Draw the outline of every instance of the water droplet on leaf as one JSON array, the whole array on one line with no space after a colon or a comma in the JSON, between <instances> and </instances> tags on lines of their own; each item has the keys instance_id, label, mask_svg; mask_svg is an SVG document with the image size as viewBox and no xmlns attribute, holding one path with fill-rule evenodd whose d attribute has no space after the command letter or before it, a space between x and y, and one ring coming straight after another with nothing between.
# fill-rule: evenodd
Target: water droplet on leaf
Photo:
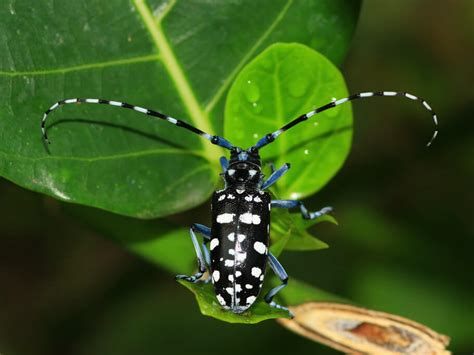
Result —
<instances>
[{"instance_id":1,"label":"water droplet on leaf","mask_svg":"<svg viewBox=\"0 0 474 355\"><path fill-rule=\"evenodd\" d=\"M301 76L297 76L290 81L289 86L289 91L290 95L296 98L298 98L304 96L308 90L309 85L309 81L305 77Z\"/></svg>"},{"instance_id":2,"label":"water droplet on leaf","mask_svg":"<svg viewBox=\"0 0 474 355\"><path fill-rule=\"evenodd\" d=\"M253 102L252 105L252 109L254 113L259 114L262 110L262 105L257 103L258 102Z\"/></svg>"},{"instance_id":3,"label":"water droplet on leaf","mask_svg":"<svg viewBox=\"0 0 474 355\"><path fill-rule=\"evenodd\" d=\"M246 87L244 89L244 93L247 100L252 104L257 102L260 98L260 89L257 84L255 84L252 80L248 80L247 83Z\"/></svg>"}]
</instances>

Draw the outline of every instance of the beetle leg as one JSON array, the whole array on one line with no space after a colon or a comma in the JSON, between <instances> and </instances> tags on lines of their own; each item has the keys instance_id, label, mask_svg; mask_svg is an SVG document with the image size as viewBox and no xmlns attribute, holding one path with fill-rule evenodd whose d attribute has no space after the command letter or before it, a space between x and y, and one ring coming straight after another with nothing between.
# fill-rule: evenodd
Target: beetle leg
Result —
<instances>
[{"instance_id":1,"label":"beetle leg","mask_svg":"<svg viewBox=\"0 0 474 355\"><path fill-rule=\"evenodd\" d=\"M203 235L205 242L210 240L211 236L211 232L210 228L200 224L193 224L190 229L190 234L196 253L198 265L198 272L192 276L182 275L178 275L174 278L179 279L183 279L190 282L194 283L198 281L203 275L206 270L206 258L204 257L198 242L195 232L197 232Z\"/></svg>"},{"instance_id":2,"label":"beetle leg","mask_svg":"<svg viewBox=\"0 0 474 355\"><path fill-rule=\"evenodd\" d=\"M261 188L262 190L266 189L272 185L288 171L290 167L290 163L285 163L282 167L272 173L268 179L263 183Z\"/></svg>"},{"instance_id":3,"label":"beetle leg","mask_svg":"<svg viewBox=\"0 0 474 355\"><path fill-rule=\"evenodd\" d=\"M204 259L206 263L208 269L210 270L211 264L211 258L209 250L206 245L209 241L211 239L204 239L202 246ZM211 278L212 277L208 277L204 282L206 283L210 282Z\"/></svg>"},{"instance_id":4,"label":"beetle leg","mask_svg":"<svg viewBox=\"0 0 474 355\"><path fill-rule=\"evenodd\" d=\"M271 174L273 174L276 170L275 164L272 162L268 162L267 165L269 166Z\"/></svg>"},{"instance_id":5,"label":"beetle leg","mask_svg":"<svg viewBox=\"0 0 474 355\"><path fill-rule=\"evenodd\" d=\"M271 207L282 208L286 208L290 209L299 207L303 218L306 219L315 219L324 215L332 211L334 209L331 207L325 207L318 211L313 212L309 212L301 201L295 200L271 200Z\"/></svg>"},{"instance_id":6,"label":"beetle leg","mask_svg":"<svg viewBox=\"0 0 474 355\"><path fill-rule=\"evenodd\" d=\"M228 161L226 157L224 156L222 156L219 161L220 161L220 163L223 173L227 173L226 172L228 168Z\"/></svg>"},{"instance_id":7,"label":"beetle leg","mask_svg":"<svg viewBox=\"0 0 474 355\"><path fill-rule=\"evenodd\" d=\"M288 281L288 276L282 265L280 263L273 255L270 251L268 257L269 264L271 268L279 278L282 282L281 284L273 288L265 295L264 299L269 305L278 309L282 309L288 311L293 317L294 315L288 309L287 307L282 306L278 304L273 301L273 297L282 289L287 285Z\"/></svg>"}]
</instances>

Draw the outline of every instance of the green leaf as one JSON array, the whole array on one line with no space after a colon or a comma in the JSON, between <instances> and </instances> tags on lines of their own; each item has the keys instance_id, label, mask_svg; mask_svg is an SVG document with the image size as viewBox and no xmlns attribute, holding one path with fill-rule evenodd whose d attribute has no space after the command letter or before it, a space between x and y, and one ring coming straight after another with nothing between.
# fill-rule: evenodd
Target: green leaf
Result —
<instances>
[{"instance_id":1,"label":"green leaf","mask_svg":"<svg viewBox=\"0 0 474 355\"><path fill-rule=\"evenodd\" d=\"M262 293L253 305L246 311L240 314L236 314L225 310L221 307L217 301L212 283L207 283L200 282L196 283L192 283L182 280L178 281L184 286L193 292L199 305L201 313L204 315L209 316L231 323L239 323L254 324L268 319L285 318L291 318L290 312L283 310L274 308L269 305L263 300L263 296L269 288L267 287L262 290Z\"/></svg>"},{"instance_id":2,"label":"green leaf","mask_svg":"<svg viewBox=\"0 0 474 355\"><path fill-rule=\"evenodd\" d=\"M0 11L0 175L26 188L53 196L61 200L97 207L128 216L147 218L167 215L188 209L205 201L216 186L218 174L217 158L223 152L202 139L172 125L117 108L92 105L71 105L54 112L47 127L52 142L49 153L42 143L39 126L43 112L59 99L79 97L97 97L122 101L159 110L185 120L210 133L222 133L224 99L229 87L242 67L269 45L276 42L300 42L319 50L336 63L340 63L346 52L357 18L360 1L329 0L313 1L276 0L264 3L247 0L232 2L133 0L36 1L19 0L1 2ZM300 184L309 178L302 174Z\"/></svg>"},{"instance_id":3,"label":"green leaf","mask_svg":"<svg viewBox=\"0 0 474 355\"><path fill-rule=\"evenodd\" d=\"M347 90L341 73L327 58L308 47L298 44L280 44L271 46L258 56L241 71L231 88L226 102L224 135L238 146L249 147L266 134L276 130L300 115L330 102L335 98L347 97ZM263 148L260 153L263 160L273 162L278 166L291 161L291 170L278 183L278 194L285 198L301 198L313 194L328 182L341 167L349 152L352 134L352 113L350 103L333 108L315 116L284 133L271 144Z\"/></svg>"},{"instance_id":4,"label":"green leaf","mask_svg":"<svg viewBox=\"0 0 474 355\"><path fill-rule=\"evenodd\" d=\"M300 213L290 213L285 209L273 209L272 212L271 233L272 243L272 253L276 256L280 255L283 249L296 251L313 250L325 249L329 246L308 232L308 228L318 223L326 221L332 221L331 217L327 216L311 221L306 221L302 219Z\"/></svg>"}]
</instances>

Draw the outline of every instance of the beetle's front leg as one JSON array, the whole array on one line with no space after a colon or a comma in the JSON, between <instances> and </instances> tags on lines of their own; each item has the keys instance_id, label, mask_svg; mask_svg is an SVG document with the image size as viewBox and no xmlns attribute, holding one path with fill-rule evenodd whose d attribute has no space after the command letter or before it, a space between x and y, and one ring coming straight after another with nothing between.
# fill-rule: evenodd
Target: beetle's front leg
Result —
<instances>
[{"instance_id":1,"label":"beetle's front leg","mask_svg":"<svg viewBox=\"0 0 474 355\"><path fill-rule=\"evenodd\" d=\"M315 219L320 217L332 211L334 209L331 207L325 207L318 211L313 212L309 212L302 202L297 200L271 200L271 206L277 208L285 208L290 209L299 207L303 218L306 219Z\"/></svg>"},{"instance_id":2,"label":"beetle's front leg","mask_svg":"<svg viewBox=\"0 0 474 355\"><path fill-rule=\"evenodd\" d=\"M274 167L272 163L271 166L272 173L268 179L262 184L261 189L264 190L268 188L272 185L279 179L290 169L290 165L289 163L285 163L282 167L277 170L274 170Z\"/></svg>"},{"instance_id":3,"label":"beetle's front leg","mask_svg":"<svg viewBox=\"0 0 474 355\"><path fill-rule=\"evenodd\" d=\"M220 159L220 164L222 169L222 173L224 173L225 174L228 168L229 163L226 157L222 156Z\"/></svg>"},{"instance_id":4,"label":"beetle's front leg","mask_svg":"<svg viewBox=\"0 0 474 355\"><path fill-rule=\"evenodd\" d=\"M198 272L192 276L182 275L178 275L174 278L179 279L183 279L190 282L194 283L198 281L203 275L206 270L206 263L207 255L204 257L198 242L195 232L197 232L203 235L205 242L210 240L211 236L211 229L203 225L199 224L193 224L190 229L190 234L196 253L198 264ZM203 247L205 247L205 243L203 243Z\"/></svg>"}]
</instances>

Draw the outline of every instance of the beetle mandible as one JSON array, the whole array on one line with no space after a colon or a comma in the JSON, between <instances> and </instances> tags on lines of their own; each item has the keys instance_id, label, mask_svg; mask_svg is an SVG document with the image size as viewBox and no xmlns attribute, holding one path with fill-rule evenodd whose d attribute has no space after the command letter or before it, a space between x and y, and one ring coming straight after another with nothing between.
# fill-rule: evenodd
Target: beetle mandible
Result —
<instances>
[{"instance_id":1,"label":"beetle mandible","mask_svg":"<svg viewBox=\"0 0 474 355\"><path fill-rule=\"evenodd\" d=\"M270 237L270 208L299 208L303 219L316 219L331 211L332 207L327 207L315 212L309 212L302 202L297 200L271 200L270 194L265 191L287 172L290 167L288 163L276 170L265 180L261 168L260 149L271 143L286 131L317 114L352 100L377 96L400 96L420 102L431 114L436 128L427 146L437 137L437 116L427 102L421 98L406 92L386 91L357 93L328 103L296 118L277 130L264 136L254 145L247 149L236 147L223 137L209 134L185 122L156 111L122 102L109 100L86 98L77 98L61 100L52 105L44 114L41 124L43 138L50 144L45 127L47 117L52 111L65 104L85 103L110 105L128 109L165 120L170 123L199 135L214 144L230 151L230 160L224 157L220 158L225 184L224 189L214 193L212 197L212 228L199 224L193 224L190 229L191 238L197 255L198 271L193 276L177 275L176 278L194 282L199 281L208 269L214 287L217 300L222 307L235 313L241 313L250 308L259 295L262 288L267 263L280 279L281 284L271 289L264 297L265 301L272 306L281 309L288 309L272 301L274 296L288 284L288 275L274 255L269 251ZM202 248L197 239L196 232L203 236Z\"/></svg>"}]
</instances>

